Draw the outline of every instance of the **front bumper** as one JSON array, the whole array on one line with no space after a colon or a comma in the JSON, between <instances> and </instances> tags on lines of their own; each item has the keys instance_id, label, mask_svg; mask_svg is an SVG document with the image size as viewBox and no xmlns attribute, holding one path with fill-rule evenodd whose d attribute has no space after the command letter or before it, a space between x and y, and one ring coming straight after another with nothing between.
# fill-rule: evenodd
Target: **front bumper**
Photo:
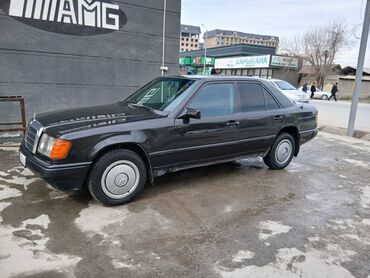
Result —
<instances>
[{"instance_id":1,"label":"front bumper","mask_svg":"<svg viewBox=\"0 0 370 278\"><path fill-rule=\"evenodd\" d=\"M25 167L30 169L31 171L51 185L59 190L64 191L72 191L81 190L85 182L90 167L92 163L90 162L77 163L59 164L51 164L39 158L35 155L25 148L23 143L20 148L20 152L26 157Z\"/></svg>"}]
</instances>

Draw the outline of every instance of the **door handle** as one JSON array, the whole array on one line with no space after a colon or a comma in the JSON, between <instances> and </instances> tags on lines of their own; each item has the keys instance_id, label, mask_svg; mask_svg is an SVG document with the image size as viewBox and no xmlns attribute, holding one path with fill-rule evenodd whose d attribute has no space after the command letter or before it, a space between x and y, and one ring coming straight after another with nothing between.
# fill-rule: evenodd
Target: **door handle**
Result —
<instances>
[{"instance_id":1,"label":"door handle","mask_svg":"<svg viewBox=\"0 0 370 278\"><path fill-rule=\"evenodd\" d=\"M272 119L275 120L281 120L285 117L282 115L276 115L275 117L274 115Z\"/></svg>"},{"instance_id":2,"label":"door handle","mask_svg":"<svg viewBox=\"0 0 370 278\"><path fill-rule=\"evenodd\" d=\"M233 121L230 121L226 122L226 126L229 127L236 127L240 124L239 123L238 121L231 120Z\"/></svg>"}]
</instances>

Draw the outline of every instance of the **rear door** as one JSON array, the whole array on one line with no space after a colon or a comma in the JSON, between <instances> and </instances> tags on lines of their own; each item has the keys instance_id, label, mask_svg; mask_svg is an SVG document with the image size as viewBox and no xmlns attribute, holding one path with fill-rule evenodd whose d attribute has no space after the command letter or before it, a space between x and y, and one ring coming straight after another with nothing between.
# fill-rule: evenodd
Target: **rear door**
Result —
<instances>
[{"instance_id":1,"label":"rear door","mask_svg":"<svg viewBox=\"0 0 370 278\"><path fill-rule=\"evenodd\" d=\"M175 120L174 153L174 158L178 166L203 163L235 155L238 151L238 146L234 142L238 136L238 124L235 118L236 100L236 95L234 86L234 82L208 82L201 87L195 95L185 107L201 110L201 118L188 120L178 119Z\"/></svg>"},{"instance_id":2,"label":"rear door","mask_svg":"<svg viewBox=\"0 0 370 278\"><path fill-rule=\"evenodd\" d=\"M263 153L269 149L278 131L282 125L285 119L285 117L279 104L275 98L258 82L243 81L241 82L236 82L237 93L238 97L238 105L237 109L236 120L239 124L238 128L239 130L238 137L241 154Z\"/></svg>"}]
</instances>

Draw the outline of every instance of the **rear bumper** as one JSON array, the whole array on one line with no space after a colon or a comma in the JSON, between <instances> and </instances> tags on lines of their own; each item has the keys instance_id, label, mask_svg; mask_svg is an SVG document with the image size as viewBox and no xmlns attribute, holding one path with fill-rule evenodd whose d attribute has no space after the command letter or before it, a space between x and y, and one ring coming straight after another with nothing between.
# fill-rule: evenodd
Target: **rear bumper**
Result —
<instances>
[{"instance_id":1,"label":"rear bumper","mask_svg":"<svg viewBox=\"0 0 370 278\"><path fill-rule=\"evenodd\" d=\"M25 167L29 168L31 171L51 185L59 190L64 191L72 191L81 190L83 186L86 179L91 162L77 163L63 164L53 165L47 162L42 160L33 154L21 144L20 151L26 158Z\"/></svg>"},{"instance_id":2,"label":"rear bumper","mask_svg":"<svg viewBox=\"0 0 370 278\"><path fill-rule=\"evenodd\" d=\"M301 131L300 134L300 145L306 143L315 137L318 133L319 129L318 128L314 128L316 129Z\"/></svg>"}]
</instances>

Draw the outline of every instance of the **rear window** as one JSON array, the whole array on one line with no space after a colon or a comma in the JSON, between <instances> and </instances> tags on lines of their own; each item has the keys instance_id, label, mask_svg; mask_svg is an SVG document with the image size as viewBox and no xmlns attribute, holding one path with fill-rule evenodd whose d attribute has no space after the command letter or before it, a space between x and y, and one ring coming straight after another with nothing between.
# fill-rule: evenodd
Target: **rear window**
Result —
<instances>
[{"instance_id":1,"label":"rear window","mask_svg":"<svg viewBox=\"0 0 370 278\"><path fill-rule=\"evenodd\" d=\"M266 108L269 110L279 109L280 107L280 106L270 93L264 89L263 89L265 97L266 104Z\"/></svg>"},{"instance_id":2,"label":"rear window","mask_svg":"<svg viewBox=\"0 0 370 278\"><path fill-rule=\"evenodd\" d=\"M237 83L240 99L240 108L241 112L248 112L266 110L265 102L263 93L262 86L256 83L255 83L239 82L241 83Z\"/></svg>"}]
</instances>

